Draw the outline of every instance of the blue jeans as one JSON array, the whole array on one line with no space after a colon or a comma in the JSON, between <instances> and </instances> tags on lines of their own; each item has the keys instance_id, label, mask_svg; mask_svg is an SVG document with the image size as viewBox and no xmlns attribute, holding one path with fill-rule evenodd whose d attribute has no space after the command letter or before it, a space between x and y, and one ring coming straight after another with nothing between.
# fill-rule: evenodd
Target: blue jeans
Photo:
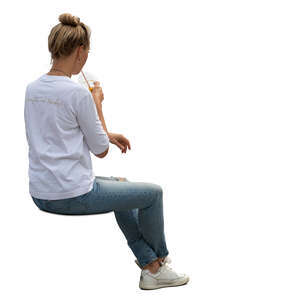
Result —
<instances>
[{"instance_id":1,"label":"blue jeans","mask_svg":"<svg viewBox=\"0 0 300 300\"><path fill-rule=\"evenodd\" d=\"M166 244L164 230L163 201L163 192L161 186L153 183L139 182L130 182L125 177L125 181L120 181L119 177L109 176L111 177L96 176L92 190L89 192L79 196L65 199L53 200L38 199L31 196L38 208L47 212L66 215L83 215L108 213L113 211L118 225L126 238L128 244L139 263L143 267L159 257L166 257L169 253Z\"/></svg>"}]
</instances>

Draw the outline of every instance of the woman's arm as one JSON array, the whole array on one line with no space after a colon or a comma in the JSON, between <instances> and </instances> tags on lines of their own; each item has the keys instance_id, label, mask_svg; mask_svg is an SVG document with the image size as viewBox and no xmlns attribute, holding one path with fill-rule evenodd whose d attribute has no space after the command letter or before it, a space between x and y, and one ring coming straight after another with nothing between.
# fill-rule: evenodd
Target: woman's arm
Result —
<instances>
[{"instance_id":1,"label":"woman's arm","mask_svg":"<svg viewBox=\"0 0 300 300\"><path fill-rule=\"evenodd\" d=\"M102 103L99 101L98 101L94 104L96 104L97 112L100 120L102 124L103 128L106 132L109 137L109 133L107 129L103 114L102 109Z\"/></svg>"},{"instance_id":2,"label":"woman's arm","mask_svg":"<svg viewBox=\"0 0 300 300\"><path fill-rule=\"evenodd\" d=\"M107 134L110 139L111 137L107 129L103 114L102 109L102 102L104 98L104 96L101 86L100 88L100 83L99 81L95 81L94 83L94 87L92 91L92 95L96 106L97 112L103 128Z\"/></svg>"},{"instance_id":3,"label":"woman's arm","mask_svg":"<svg viewBox=\"0 0 300 300\"><path fill-rule=\"evenodd\" d=\"M102 102L104 97L103 96L102 90L99 85L99 83L95 84L97 83L95 81L94 88L94 89L92 93L96 107L99 118L102 124L102 126L104 130L108 136L109 140L110 143L114 144L120 148L122 152L122 153L126 153L127 149L127 146L131 151L131 148L129 140L122 135L121 134L113 133L108 132L105 122L102 110ZM96 89L98 89L98 94L96 93Z\"/></svg>"}]
</instances>

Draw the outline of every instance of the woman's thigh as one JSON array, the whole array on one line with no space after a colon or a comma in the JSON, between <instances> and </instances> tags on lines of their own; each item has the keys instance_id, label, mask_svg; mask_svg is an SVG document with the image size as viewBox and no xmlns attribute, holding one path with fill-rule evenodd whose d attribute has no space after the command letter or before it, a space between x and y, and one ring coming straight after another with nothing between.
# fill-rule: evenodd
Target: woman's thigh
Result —
<instances>
[{"instance_id":1,"label":"woman's thigh","mask_svg":"<svg viewBox=\"0 0 300 300\"><path fill-rule=\"evenodd\" d=\"M158 184L143 182L131 182L121 176L124 180L120 180L120 177L110 176L112 177L96 176L92 190L85 194L72 198L57 200L46 200L34 199L39 208L46 211L59 214L76 215L96 214L107 213L113 211L119 211L137 208L143 208L151 205L152 201L156 199L159 193L162 193L162 189Z\"/></svg>"},{"instance_id":2,"label":"woman's thigh","mask_svg":"<svg viewBox=\"0 0 300 300\"><path fill-rule=\"evenodd\" d=\"M88 212L93 213L98 213L127 210L138 208L144 208L150 206L153 200L157 199L158 195L162 193L162 187L156 184L145 182L133 182L129 181L125 178L115 177L111 176L111 180L96 177L92 191L84 197L83 202L86 206Z\"/></svg>"}]
</instances>

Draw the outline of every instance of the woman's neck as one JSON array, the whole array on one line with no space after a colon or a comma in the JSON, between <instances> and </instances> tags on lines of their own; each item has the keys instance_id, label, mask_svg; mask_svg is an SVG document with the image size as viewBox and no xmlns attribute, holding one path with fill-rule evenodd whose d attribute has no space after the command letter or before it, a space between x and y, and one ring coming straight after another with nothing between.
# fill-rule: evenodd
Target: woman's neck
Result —
<instances>
[{"instance_id":1,"label":"woman's neck","mask_svg":"<svg viewBox=\"0 0 300 300\"><path fill-rule=\"evenodd\" d=\"M63 68L52 66L51 70L47 73L47 75L62 76L68 76L70 79L72 75L71 72L70 72L63 70Z\"/></svg>"}]
</instances>

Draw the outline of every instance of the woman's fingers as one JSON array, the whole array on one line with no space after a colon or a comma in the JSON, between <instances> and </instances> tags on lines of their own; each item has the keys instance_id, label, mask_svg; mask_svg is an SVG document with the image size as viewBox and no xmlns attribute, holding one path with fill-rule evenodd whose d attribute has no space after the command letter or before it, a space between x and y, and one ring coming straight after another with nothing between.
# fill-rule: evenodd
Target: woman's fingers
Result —
<instances>
[{"instance_id":1,"label":"woman's fingers","mask_svg":"<svg viewBox=\"0 0 300 300\"><path fill-rule=\"evenodd\" d=\"M127 148L126 147L122 145L122 144L117 141L115 141L116 145L123 151Z\"/></svg>"},{"instance_id":2,"label":"woman's fingers","mask_svg":"<svg viewBox=\"0 0 300 300\"><path fill-rule=\"evenodd\" d=\"M118 176L120 182L121 181L126 181L127 178L119 177Z\"/></svg>"},{"instance_id":3,"label":"woman's fingers","mask_svg":"<svg viewBox=\"0 0 300 300\"><path fill-rule=\"evenodd\" d=\"M129 149L131 150L131 148L130 143L128 139L126 139L127 143Z\"/></svg>"},{"instance_id":4,"label":"woman's fingers","mask_svg":"<svg viewBox=\"0 0 300 300\"><path fill-rule=\"evenodd\" d=\"M116 134L110 133L110 142L114 144L120 148L122 153L126 153L127 151L127 146L131 151L131 146L129 140L122 135L120 134Z\"/></svg>"},{"instance_id":5,"label":"woman's fingers","mask_svg":"<svg viewBox=\"0 0 300 300\"><path fill-rule=\"evenodd\" d=\"M123 137L123 139L126 144L126 147L127 145L130 150L131 150L131 148L129 140L127 138Z\"/></svg>"}]
</instances>

